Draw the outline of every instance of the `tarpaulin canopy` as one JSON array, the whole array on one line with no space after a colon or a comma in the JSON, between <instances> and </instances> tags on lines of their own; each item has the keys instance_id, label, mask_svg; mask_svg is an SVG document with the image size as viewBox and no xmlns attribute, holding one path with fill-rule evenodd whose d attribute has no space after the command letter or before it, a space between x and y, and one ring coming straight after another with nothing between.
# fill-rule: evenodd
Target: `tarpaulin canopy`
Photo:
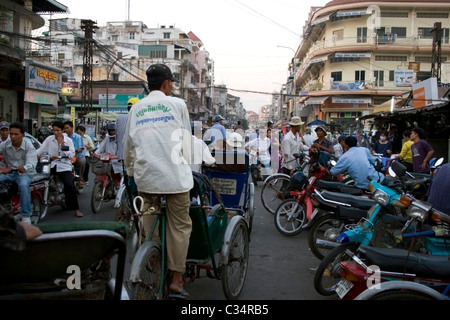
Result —
<instances>
[{"instance_id":1,"label":"tarpaulin canopy","mask_svg":"<svg viewBox=\"0 0 450 320\"><path fill-rule=\"evenodd\" d=\"M104 120L112 121L116 121L117 119L120 115L120 113L108 112L90 112L83 117L88 118L95 118L97 115L98 113L98 117Z\"/></svg>"}]
</instances>

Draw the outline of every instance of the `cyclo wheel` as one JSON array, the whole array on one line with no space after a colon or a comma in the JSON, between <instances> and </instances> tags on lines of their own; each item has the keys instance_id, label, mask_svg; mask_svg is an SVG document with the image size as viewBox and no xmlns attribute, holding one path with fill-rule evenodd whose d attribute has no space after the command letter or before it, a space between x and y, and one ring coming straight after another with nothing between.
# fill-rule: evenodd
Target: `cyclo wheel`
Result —
<instances>
[{"instance_id":1,"label":"cyclo wheel","mask_svg":"<svg viewBox=\"0 0 450 320\"><path fill-rule=\"evenodd\" d=\"M247 225L245 221L241 218L236 224L233 229L229 240L230 246L227 259L228 263L221 266L222 289L227 299L232 300L238 299L244 285L248 268L249 252L249 233Z\"/></svg>"},{"instance_id":2,"label":"cyclo wheel","mask_svg":"<svg viewBox=\"0 0 450 320\"><path fill-rule=\"evenodd\" d=\"M332 214L326 214L326 215L319 217L313 224L309 232L308 237L308 241L309 247L312 253L321 261L333 248L318 244L317 241L318 239L327 241L334 242L339 245L336 241L337 236L342 233L346 224L346 221L341 219L336 218L336 215Z\"/></svg>"},{"instance_id":3,"label":"cyclo wheel","mask_svg":"<svg viewBox=\"0 0 450 320\"><path fill-rule=\"evenodd\" d=\"M261 201L264 207L269 213L274 214L281 202L290 197L289 195L291 180L290 182L290 178L285 175L279 174L275 174L266 179L263 185L261 192Z\"/></svg>"},{"instance_id":4,"label":"cyclo wheel","mask_svg":"<svg viewBox=\"0 0 450 320\"><path fill-rule=\"evenodd\" d=\"M350 243L341 244L332 250L323 258L316 271L314 277L314 287L316 291L320 294L324 296L331 296L336 294L335 290L339 281L342 279L341 275L339 274L341 267L340 263L343 261L348 261L352 259L345 251L348 249L354 253L359 246L359 243L354 243L350 242Z\"/></svg>"},{"instance_id":5,"label":"cyclo wheel","mask_svg":"<svg viewBox=\"0 0 450 320\"><path fill-rule=\"evenodd\" d=\"M135 261L133 261L132 269L137 268L139 282L133 282L129 284L129 293L132 300L156 300L164 298L162 297L158 297L158 294L161 282L161 275L162 257L160 245L153 242L145 242L139 249L136 254L137 260L135 266ZM162 293L165 297L165 292Z\"/></svg>"},{"instance_id":6,"label":"cyclo wheel","mask_svg":"<svg viewBox=\"0 0 450 320\"><path fill-rule=\"evenodd\" d=\"M119 208L117 208L115 217L115 221L118 221L126 223L130 228L130 234L134 232L134 220L133 209L132 209L129 197L126 191L124 191L121 196L120 202L121 204Z\"/></svg>"},{"instance_id":7,"label":"cyclo wheel","mask_svg":"<svg viewBox=\"0 0 450 320\"><path fill-rule=\"evenodd\" d=\"M102 202L102 199L103 183L99 181L97 182L96 182L93 188L91 196L91 208L94 213L98 213L100 210Z\"/></svg>"},{"instance_id":8,"label":"cyclo wheel","mask_svg":"<svg viewBox=\"0 0 450 320\"><path fill-rule=\"evenodd\" d=\"M299 234L303 231L303 227L307 221L306 212L306 206L302 203L298 203L296 199L287 199L282 202L277 209L274 215L274 223L277 230L282 234L286 236L294 236Z\"/></svg>"}]
</instances>

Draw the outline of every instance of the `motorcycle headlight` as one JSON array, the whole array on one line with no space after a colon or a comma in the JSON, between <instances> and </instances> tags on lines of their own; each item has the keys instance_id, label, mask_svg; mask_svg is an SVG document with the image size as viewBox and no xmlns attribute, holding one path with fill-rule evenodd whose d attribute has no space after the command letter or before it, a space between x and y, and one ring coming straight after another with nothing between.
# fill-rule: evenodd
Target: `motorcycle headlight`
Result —
<instances>
[{"instance_id":1,"label":"motorcycle headlight","mask_svg":"<svg viewBox=\"0 0 450 320\"><path fill-rule=\"evenodd\" d=\"M415 219L417 221L424 222L427 216L427 212L420 208L415 206L410 206L407 212L407 216L408 216Z\"/></svg>"},{"instance_id":2,"label":"motorcycle headlight","mask_svg":"<svg viewBox=\"0 0 450 320\"><path fill-rule=\"evenodd\" d=\"M376 202L383 206L386 206L388 203L389 199L389 195L385 192L381 190L375 190L372 197Z\"/></svg>"}]
</instances>

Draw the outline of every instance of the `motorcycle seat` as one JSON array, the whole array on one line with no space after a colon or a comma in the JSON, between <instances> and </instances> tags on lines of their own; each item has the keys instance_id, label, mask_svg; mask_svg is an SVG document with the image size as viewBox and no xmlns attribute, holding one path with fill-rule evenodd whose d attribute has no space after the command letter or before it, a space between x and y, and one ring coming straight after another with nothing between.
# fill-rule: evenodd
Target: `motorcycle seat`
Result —
<instances>
[{"instance_id":1,"label":"motorcycle seat","mask_svg":"<svg viewBox=\"0 0 450 320\"><path fill-rule=\"evenodd\" d=\"M323 198L328 199L334 201L345 203L351 205L351 206L363 209L368 209L372 207L372 206L376 204L375 200L373 200L367 197L363 196L356 196L354 195L341 193L333 192L325 190L326 191L320 192L323 197Z\"/></svg>"},{"instance_id":2,"label":"motorcycle seat","mask_svg":"<svg viewBox=\"0 0 450 320\"><path fill-rule=\"evenodd\" d=\"M358 250L362 252L367 257L367 261L372 265L377 265L383 271L414 273L417 276L450 280L450 259L446 256L439 256L415 252L409 252L408 250L393 248L383 248L367 246L361 246Z\"/></svg>"},{"instance_id":3,"label":"motorcycle seat","mask_svg":"<svg viewBox=\"0 0 450 320\"><path fill-rule=\"evenodd\" d=\"M35 173L37 174L30 175L32 179L31 183L35 183L40 182L46 180L48 180L50 176L50 174L46 173Z\"/></svg>"},{"instance_id":4,"label":"motorcycle seat","mask_svg":"<svg viewBox=\"0 0 450 320\"><path fill-rule=\"evenodd\" d=\"M319 189L323 189L332 191L336 191L345 192L346 194L357 195L362 195L364 194L363 190L355 186L349 185L343 184L345 183L340 182L321 180L317 180L316 185Z\"/></svg>"}]
</instances>

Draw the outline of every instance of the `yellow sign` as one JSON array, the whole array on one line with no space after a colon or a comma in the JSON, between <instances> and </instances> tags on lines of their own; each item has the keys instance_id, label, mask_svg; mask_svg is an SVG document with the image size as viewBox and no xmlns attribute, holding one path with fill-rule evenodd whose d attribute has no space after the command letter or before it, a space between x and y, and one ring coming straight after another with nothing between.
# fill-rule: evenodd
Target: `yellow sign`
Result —
<instances>
[{"instance_id":1,"label":"yellow sign","mask_svg":"<svg viewBox=\"0 0 450 320\"><path fill-rule=\"evenodd\" d=\"M70 120L73 121L71 122L75 124L75 107L71 107L70 110Z\"/></svg>"},{"instance_id":2,"label":"yellow sign","mask_svg":"<svg viewBox=\"0 0 450 320\"><path fill-rule=\"evenodd\" d=\"M62 84L61 95L66 96L74 96L78 95L79 91L79 82L74 82L63 82Z\"/></svg>"}]
</instances>

